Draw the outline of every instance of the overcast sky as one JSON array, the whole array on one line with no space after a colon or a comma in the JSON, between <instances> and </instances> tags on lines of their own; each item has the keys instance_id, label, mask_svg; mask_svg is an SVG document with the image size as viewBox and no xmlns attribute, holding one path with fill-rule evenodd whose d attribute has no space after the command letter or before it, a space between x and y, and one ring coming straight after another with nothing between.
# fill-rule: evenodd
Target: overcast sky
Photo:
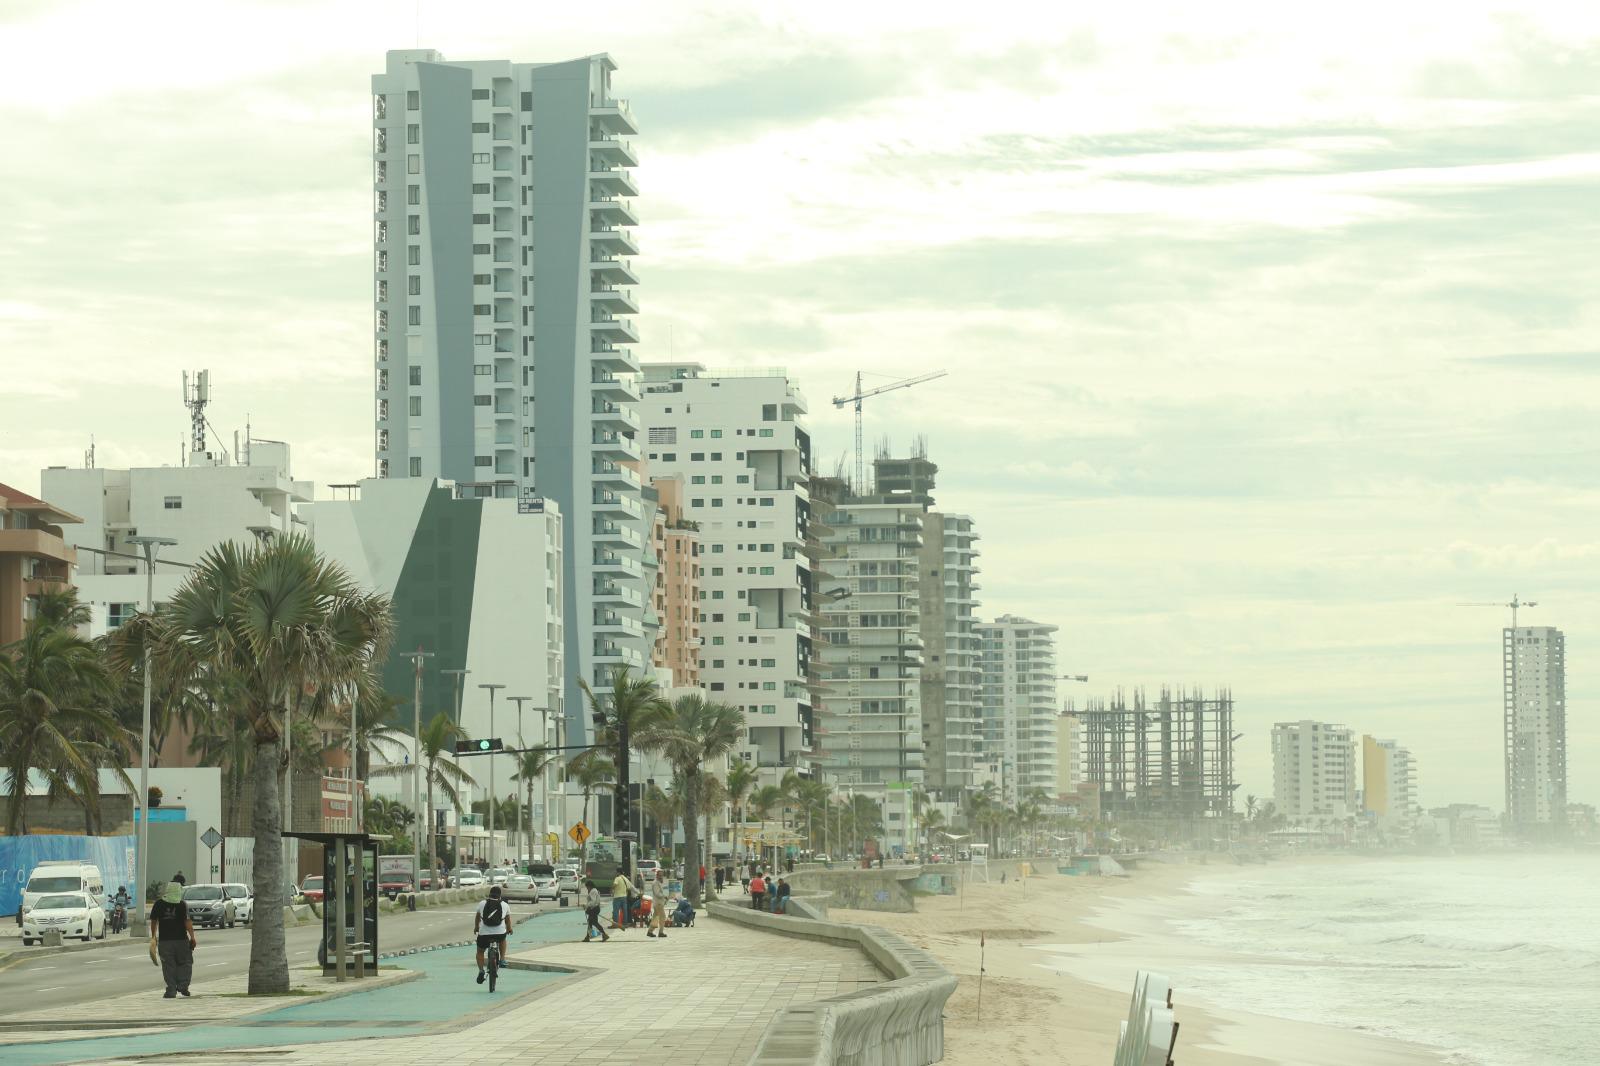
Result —
<instances>
[{"instance_id":1,"label":"overcast sky","mask_svg":"<svg viewBox=\"0 0 1600 1066\"><path fill-rule=\"evenodd\" d=\"M9 1L1 7L0 346L0 479L34 492L42 465L79 463L93 433L101 466L175 463L187 429L179 372L212 369L215 425L293 442L298 475L325 485L371 474L370 81L390 48L435 47L451 59L554 61L606 50L640 124L642 358L789 367L809 395L818 454L829 467L850 450L850 421L828 403L862 367L882 380L942 367L949 378L868 402L868 440L927 435L943 505L980 523L984 614L1016 613L1059 624L1062 670L1091 675L1081 697L1144 684L1231 685L1239 708L1241 791L1270 795L1270 723L1313 716L1399 740L1417 752L1423 803L1501 802L1499 636L1507 612L1455 606L1522 595L1542 603L1523 617L1567 631L1571 796L1598 801L1600 569L1600 4L1343 4L1336 8L1277 3L1073 5L887 3L605 4L106 2Z\"/></svg>"}]
</instances>

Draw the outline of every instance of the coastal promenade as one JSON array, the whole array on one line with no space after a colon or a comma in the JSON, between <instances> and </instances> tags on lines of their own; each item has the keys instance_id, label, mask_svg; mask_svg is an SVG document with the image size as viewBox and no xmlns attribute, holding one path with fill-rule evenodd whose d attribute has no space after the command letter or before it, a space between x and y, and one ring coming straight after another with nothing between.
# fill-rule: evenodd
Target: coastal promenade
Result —
<instances>
[{"instance_id":1,"label":"coastal promenade","mask_svg":"<svg viewBox=\"0 0 1600 1066\"><path fill-rule=\"evenodd\" d=\"M509 965L494 996L475 982L471 947L461 946L411 954L385 963L420 976L335 999L269 1008L210 989L198 989L194 1001L178 1001L198 1024L137 1033L121 1030L89 1039L43 1040L38 1032L21 1034L0 1052L0 1058L16 1066L49 1066L69 1062L245 1062L245 1048L271 1048L270 1061L287 1066L320 1066L336 1059L343 1066L389 1066L396 1061L425 1061L436 1064L527 1061L529 1057L576 1064L620 1062L657 1066L745 1066L773 1019L786 1008L872 987L885 977L865 954L852 948L783 937L702 916L693 929L673 930L666 940L647 938L643 929L612 934L611 942L581 943L582 913L567 909L523 922L509 952ZM140 1011L145 1023L159 1022L163 1005L158 993ZM248 1017L229 1010L229 1003L252 1009Z\"/></svg>"}]
</instances>

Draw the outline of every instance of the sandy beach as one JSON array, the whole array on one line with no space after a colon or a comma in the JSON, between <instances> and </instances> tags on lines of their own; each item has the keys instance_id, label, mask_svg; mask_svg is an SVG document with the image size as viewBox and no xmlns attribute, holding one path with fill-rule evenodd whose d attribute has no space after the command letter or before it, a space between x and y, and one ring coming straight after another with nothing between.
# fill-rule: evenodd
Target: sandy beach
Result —
<instances>
[{"instance_id":1,"label":"sandy beach","mask_svg":"<svg viewBox=\"0 0 1600 1066\"><path fill-rule=\"evenodd\" d=\"M946 1007L946 1063L955 1066L989 1066L998 1061L1051 1062L1069 1066L1106 1066L1112 1061L1119 1022L1126 1016L1136 968L1156 970L1185 947L1168 936L1117 933L1087 920L1094 912L1178 897L1195 878L1233 876L1239 867L1150 864L1127 878L1043 876L1021 881L968 883L957 896L918 897L916 914L895 914L831 908L832 917L891 928L932 953L959 978L959 988ZM1194 993L1179 987L1173 993L1180 1026L1177 1060L1190 1066L1438 1066L1446 1059L1429 1049L1354 1031L1270 1017L1251 1011L1249 1003L1196 1005ZM984 937L984 977L979 1001L980 932Z\"/></svg>"}]
</instances>

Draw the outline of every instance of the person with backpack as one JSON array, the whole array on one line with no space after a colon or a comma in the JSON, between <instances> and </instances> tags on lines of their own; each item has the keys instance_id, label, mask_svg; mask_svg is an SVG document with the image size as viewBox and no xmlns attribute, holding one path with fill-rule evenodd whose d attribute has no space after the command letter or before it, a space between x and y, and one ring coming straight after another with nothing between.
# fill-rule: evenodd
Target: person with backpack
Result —
<instances>
[{"instance_id":1,"label":"person with backpack","mask_svg":"<svg viewBox=\"0 0 1600 1066\"><path fill-rule=\"evenodd\" d=\"M593 934L598 932L603 941L609 941L609 935L601 925L599 920L602 904L602 897L592 878L587 878L584 883L586 888L586 892L584 901L587 924L583 942L588 942L593 939Z\"/></svg>"},{"instance_id":2,"label":"person with backpack","mask_svg":"<svg viewBox=\"0 0 1600 1066\"><path fill-rule=\"evenodd\" d=\"M477 945L476 959L478 968L477 983L483 983L485 979L485 954L490 944L497 943L502 961L506 954L506 941L511 929L509 909L503 899L501 886L495 885L490 889L489 896L479 904L475 912L474 929Z\"/></svg>"}]
</instances>

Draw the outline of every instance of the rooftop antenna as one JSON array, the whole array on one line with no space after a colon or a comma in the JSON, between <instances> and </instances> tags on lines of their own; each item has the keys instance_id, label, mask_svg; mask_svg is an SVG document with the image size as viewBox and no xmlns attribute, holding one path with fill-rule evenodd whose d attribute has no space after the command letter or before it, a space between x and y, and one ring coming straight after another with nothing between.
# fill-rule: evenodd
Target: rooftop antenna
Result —
<instances>
[{"instance_id":1,"label":"rooftop antenna","mask_svg":"<svg viewBox=\"0 0 1600 1066\"><path fill-rule=\"evenodd\" d=\"M85 469L95 469L95 442L94 437L91 433L91 443L85 455Z\"/></svg>"},{"instance_id":2,"label":"rooftop antenna","mask_svg":"<svg viewBox=\"0 0 1600 1066\"><path fill-rule=\"evenodd\" d=\"M205 454L207 441L205 408L210 400L209 387L209 370L196 371L191 387L190 372L183 371L183 397L185 406L189 409L191 416L191 434L189 449L192 456Z\"/></svg>"}]
</instances>

